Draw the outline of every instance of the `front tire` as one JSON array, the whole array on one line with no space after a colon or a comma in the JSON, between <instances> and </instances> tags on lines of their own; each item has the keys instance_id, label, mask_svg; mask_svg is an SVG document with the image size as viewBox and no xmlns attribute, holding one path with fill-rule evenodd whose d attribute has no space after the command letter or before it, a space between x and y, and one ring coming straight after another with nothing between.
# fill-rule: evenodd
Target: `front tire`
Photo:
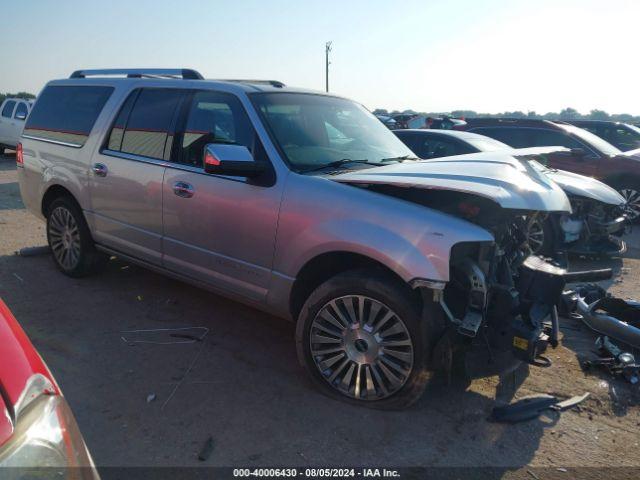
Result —
<instances>
[{"instance_id":1,"label":"front tire","mask_svg":"<svg viewBox=\"0 0 640 480\"><path fill-rule=\"evenodd\" d=\"M631 223L637 223L640 218L640 184L633 181L623 181L615 185L615 189L624 197L625 201L624 212Z\"/></svg>"},{"instance_id":2,"label":"front tire","mask_svg":"<svg viewBox=\"0 0 640 480\"><path fill-rule=\"evenodd\" d=\"M65 196L58 198L52 202L48 209L47 218L47 239L55 262L60 271L71 277L80 277L85 276L95 271L105 263L108 257L96 250L95 246L82 211L72 198Z\"/></svg>"},{"instance_id":3,"label":"front tire","mask_svg":"<svg viewBox=\"0 0 640 480\"><path fill-rule=\"evenodd\" d=\"M296 337L298 358L316 384L326 395L352 403L383 409L401 409L409 406L421 396L429 379L428 364L430 353L428 318L423 318L420 302L408 287L384 272L373 269L347 271L335 276L318 287L305 302L298 319ZM438 313L435 306L425 311L432 311L434 318Z\"/></svg>"},{"instance_id":4,"label":"front tire","mask_svg":"<svg viewBox=\"0 0 640 480\"><path fill-rule=\"evenodd\" d=\"M559 249L559 240L558 240L551 215L546 217L547 218L541 219L537 218L528 224L527 240L533 254L538 255L542 255L546 257L554 257Z\"/></svg>"}]
</instances>

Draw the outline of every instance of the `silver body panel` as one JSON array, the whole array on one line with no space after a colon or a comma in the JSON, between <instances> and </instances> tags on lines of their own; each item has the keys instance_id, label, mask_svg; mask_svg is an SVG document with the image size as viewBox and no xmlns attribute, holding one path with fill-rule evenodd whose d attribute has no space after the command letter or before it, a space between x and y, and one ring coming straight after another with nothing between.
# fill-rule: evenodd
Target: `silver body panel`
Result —
<instances>
[{"instance_id":1,"label":"silver body panel","mask_svg":"<svg viewBox=\"0 0 640 480\"><path fill-rule=\"evenodd\" d=\"M387 184L409 188L442 189L469 193L491 199L504 208L512 209L551 211L571 211L568 199L560 187L539 172L510 152L485 152L421 161L410 161L358 171L337 176L335 180L342 183L379 184Z\"/></svg>"},{"instance_id":2,"label":"silver body panel","mask_svg":"<svg viewBox=\"0 0 640 480\"><path fill-rule=\"evenodd\" d=\"M42 218L42 198L53 184L68 189L83 209L93 236L99 248L288 318L292 285L305 264L320 255L335 252L350 252L371 258L387 266L406 282L418 279L440 282L449 281L449 258L452 247L459 242L493 242L493 236L481 227L428 208L344 183L376 182L465 191L497 199L507 208L555 211L569 209L567 198L557 186L528 172L514 157L464 159L468 178L452 178L448 162L416 162L371 169L332 177L303 175L290 171L261 122L247 94L257 91L298 91L267 85L252 85L218 81L158 79L69 79L49 83L53 85L109 85L115 89L99 116L86 143L78 149L22 136L25 160L18 173L22 197L28 209ZM205 174L202 169L103 150L102 146L122 102L135 87L156 87L221 91L233 94L241 101L273 166L276 181L270 186L256 186L239 179ZM193 195L187 199L173 192L176 181L190 185ZM96 175L91 168L97 163L106 167L106 176Z\"/></svg>"}]
</instances>

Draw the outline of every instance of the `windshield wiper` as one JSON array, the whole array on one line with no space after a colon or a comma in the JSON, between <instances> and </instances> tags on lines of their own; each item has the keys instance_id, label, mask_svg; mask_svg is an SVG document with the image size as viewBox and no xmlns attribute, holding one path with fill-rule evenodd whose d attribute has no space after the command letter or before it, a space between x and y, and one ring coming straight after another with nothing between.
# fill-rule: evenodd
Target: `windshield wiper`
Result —
<instances>
[{"instance_id":1,"label":"windshield wiper","mask_svg":"<svg viewBox=\"0 0 640 480\"><path fill-rule=\"evenodd\" d=\"M366 163L374 165L381 165L375 162L371 162L367 159L353 159L345 158L338 160L316 167L314 167L304 170L304 173L322 170L329 168L336 168L341 167L349 163Z\"/></svg>"},{"instance_id":2,"label":"windshield wiper","mask_svg":"<svg viewBox=\"0 0 640 480\"><path fill-rule=\"evenodd\" d=\"M419 160L419 158L415 156L407 155L403 155L405 156L390 157L381 159L382 162L393 161L415 160Z\"/></svg>"}]
</instances>

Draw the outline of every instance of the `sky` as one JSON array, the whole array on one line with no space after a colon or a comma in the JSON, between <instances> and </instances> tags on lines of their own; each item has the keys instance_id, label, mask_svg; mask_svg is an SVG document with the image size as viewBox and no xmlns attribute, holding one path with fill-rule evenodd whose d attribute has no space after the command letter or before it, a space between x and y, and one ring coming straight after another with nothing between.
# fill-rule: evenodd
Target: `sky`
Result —
<instances>
[{"instance_id":1,"label":"sky","mask_svg":"<svg viewBox=\"0 0 640 480\"><path fill-rule=\"evenodd\" d=\"M489 113L520 110L544 113L572 106L584 114L595 108L614 113L640 114L637 24L640 14L640 0L448 0L361 1L307 0L184 0L180 1L146 0L1 0L3 25L0 41L0 92L30 91L37 94L48 80L68 77L73 70L84 68L146 67L192 67L208 78L257 78L281 80L288 85L324 90L324 44L331 40L330 91L362 102L366 107L437 112L466 109Z\"/></svg>"}]
</instances>

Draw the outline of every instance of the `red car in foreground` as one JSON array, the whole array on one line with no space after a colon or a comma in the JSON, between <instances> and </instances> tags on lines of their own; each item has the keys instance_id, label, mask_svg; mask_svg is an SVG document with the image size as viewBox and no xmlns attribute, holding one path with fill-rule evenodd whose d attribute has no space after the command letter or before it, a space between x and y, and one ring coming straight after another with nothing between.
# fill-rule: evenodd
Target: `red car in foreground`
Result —
<instances>
[{"instance_id":1,"label":"red car in foreground","mask_svg":"<svg viewBox=\"0 0 640 480\"><path fill-rule=\"evenodd\" d=\"M69 406L49 370L4 302L0 298L0 478L47 478L100 479Z\"/></svg>"}]
</instances>

